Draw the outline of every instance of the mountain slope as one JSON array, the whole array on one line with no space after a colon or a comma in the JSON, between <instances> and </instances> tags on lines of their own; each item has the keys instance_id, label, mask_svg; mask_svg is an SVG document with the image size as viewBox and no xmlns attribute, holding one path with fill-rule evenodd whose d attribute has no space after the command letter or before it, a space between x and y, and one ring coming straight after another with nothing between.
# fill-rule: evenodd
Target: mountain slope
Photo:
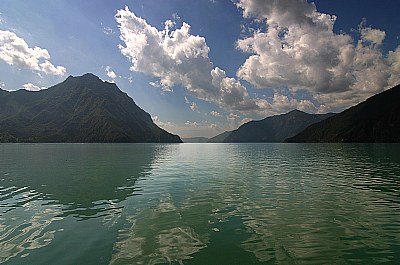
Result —
<instances>
[{"instance_id":1,"label":"mountain slope","mask_svg":"<svg viewBox=\"0 0 400 265\"><path fill-rule=\"evenodd\" d=\"M115 84L104 82L91 73L78 77L69 77L61 83L47 89L35 92L23 90L11 92L1 91L0 96L0 142L181 142L179 136L173 135L160 128L154 124L149 114L139 108L129 96L121 91Z\"/></svg>"},{"instance_id":2,"label":"mountain slope","mask_svg":"<svg viewBox=\"0 0 400 265\"><path fill-rule=\"evenodd\" d=\"M231 131L226 131L209 139L208 140L207 142L210 143L223 143L226 138L231 134Z\"/></svg>"},{"instance_id":3,"label":"mountain slope","mask_svg":"<svg viewBox=\"0 0 400 265\"><path fill-rule=\"evenodd\" d=\"M287 139L287 142L400 142L400 85L373 96L365 101L319 123L312 125L294 137Z\"/></svg>"},{"instance_id":4,"label":"mountain slope","mask_svg":"<svg viewBox=\"0 0 400 265\"><path fill-rule=\"evenodd\" d=\"M282 142L287 138L295 135L314 123L319 122L335 114L309 114L298 110L294 110L285 114L268 117L259 121L252 121L242 125L238 129L231 132L230 135L225 138L224 142Z\"/></svg>"}]
</instances>

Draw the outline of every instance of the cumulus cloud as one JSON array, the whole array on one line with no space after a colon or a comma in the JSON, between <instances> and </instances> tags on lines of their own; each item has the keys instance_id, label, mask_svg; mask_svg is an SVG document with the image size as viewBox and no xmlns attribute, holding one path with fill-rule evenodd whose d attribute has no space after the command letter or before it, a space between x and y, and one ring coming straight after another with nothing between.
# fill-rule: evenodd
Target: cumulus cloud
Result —
<instances>
[{"instance_id":1,"label":"cumulus cloud","mask_svg":"<svg viewBox=\"0 0 400 265\"><path fill-rule=\"evenodd\" d=\"M40 70L46 74L57 75L64 75L66 71L65 67L59 66L54 66L50 61L46 60L44 62L39 64L40 68Z\"/></svg>"},{"instance_id":2,"label":"cumulus cloud","mask_svg":"<svg viewBox=\"0 0 400 265\"><path fill-rule=\"evenodd\" d=\"M226 117L228 121L234 121L240 118L240 116L236 114L232 113L229 113Z\"/></svg>"},{"instance_id":3,"label":"cumulus cloud","mask_svg":"<svg viewBox=\"0 0 400 265\"><path fill-rule=\"evenodd\" d=\"M66 71L65 67L61 66L54 66L50 61L50 56L49 52L45 49L38 47L30 48L24 39L20 38L13 32L5 30L0 30L0 59L4 61L10 65L14 65L20 68L28 69L42 73L53 75L64 75Z\"/></svg>"},{"instance_id":4,"label":"cumulus cloud","mask_svg":"<svg viewBox=\"0 0 400 265\"><path fill-rule=\"evenodd\" d=\"M318 12L314 3L310 3L305 0L239 0L235 3L243 12L243 16L263 24L259 29L247 30L246 36L236 42L237 49L251 54L237 71L237 78L227 77L224 70L213 66L209 56L209 48L204 37L191 34L190 25L184 22L179 27L175 21L167 20L164 24L164 28L160 30L149 24L145 19L138 17L127 8L118 11L115 17L123 44L119 46L121 53L131 61L131 70L151 75L158 80L152 83L165 91L172 91L173 86L178 85L186 89L189 95L216 104L229 112L245 114L270 115L284 112L295 108L309 112L321 112L341 109L356 104L374 94L400 83L400 48L385 54L380 50L386 35L384 31L367 26L365 19L360 24L358 30L359 40L354 39L351 35L344 33L337 34L333 30L336 20L336 16ZM245 80L257 89L273 89L274 95L270 98L251 97L241 80ZM299 91L307 91L308 99L302 99L297 96ZM189 101L190 109L197 110L197 104ZM229 120L237 122L241 119L231 116ZM287 93L281 94L281 89L288 89Z\"/></svg>"},{"instance_id":5,"label":"cumulus cloud","mask_svg":"<svg viewBox=\"0 0 400 265\"><path fill-rule=\"evenodd\" d=\"M195 102L191 102L185 95L184 100L185 98L185 103L189 105L189 106L192 111L196 111L198 110L198 106ZM198 113L200 113L199 111Z\"/></svg>"},{"instance_id":6,"label":"cumulus cloud","mask_svg":"<svg viewBox=\"0 0 400 265\"><path fill-rule=\"evenodd\" d=\"M172 123L168 121L166 122L161 121L158 116L152 116L152 119L155 124L162 128L167 129L165 130L170 131L166 128L172 128L176 126Z\"/></svg>"},{"instance_id":7,"label":"cumulus cloud","mask_svg":"<svg viewBox=\"0 0 400 265\"><path fill-rule=\"evenodd\" d=\"M313 113L318 112L318 109L312 101L308 100L299 100L294 98L290 98L289 96L276 93L275 92L271 105L271 109L278 113L286 112L295 109L301 110L309 113Z\"/></svg>"},{"instance_id":8,"label":"cumulus cloud","mask_svg":"<svg viewBox=\"0 0 400 265\"><path fill-rule=\"evenodd\" d=\"M27 83L25 84L24 85L23 83L22 88L29 91L39 91L43 89L47 89L44 87L40 87L35 85L31 83Z\"/></svg>"},{"instance_id":9,"label":"cumulus cloud","mask_svg":"<svg viewBox=\"0 0 400 265\"><path fill-rule=\"evenodd\" d=\"M192 127L196 128L200 125L195 121L196 122L187 121L186 120L185 125L186 125L190 127Z\"/></svg>"},{"instance_id":10,"label":"cumulus cloud","mask_svg":"<svg viewBox=\"0 0 400 265\"><path fill-rule=\"evenodd\" d=\"M198 108L197 104L194 102L193 101L190 105L190 109L193 111L196 111Z\"/></svg>"},{"instance_id":11,"label":"cumulus cloud","mask_svg":"<svg viewBox=\"0 0 400 265\"><path fill-rule=\"evenodd\" d=\"M165 89L170 90L173 85L181 85L192 95L198 98L206 101L213 102L223 107L234 110L242 110L244 111L258 109L255 100L250 98L245 87L241 85L239 81L233 78L226 77L225 71L214 67L208 56L210 49L207 45L204 37L194 35L190 34L190 25L184 22L179 29L174 22L168 19L164 24L164 29L160 30L150 25L143 19L137 16L126 7L124 10L118 10L115 17L120 31L120 37L125 45L119 47L123 55L127 57L132 62L131 70L148 74L159 78L160 85Z\"/></svg>"},{"instance_id":12,"label":"cumulus cloud","mask_svg":"<svg viewBox=\"0 0 400 265\"><path fill-rule=\"evenodd\" d=\"M117 74L112 70L110 66L106 66L106 72L107 76L113 80L115 80L117 76Z\"/></svg>"},{"instance_id":13,"label":"cumulus cloud","mask_svg":"<svg viewBox=\"0 0 400 265\"><path fill-rule=\"evenodd\" d=\"M215 111L211 111L210 114L215 117L222 117L222 116L219 112Z\"/></svg>"},{"instance_id":14,"label":"cumulus cloud","mask_svg":"<svg viewBox=\"0 0 400 265\"><path fill-rule=\"evenodd\" d=\"M243 118L240 122L240 126L253 120L250 118Z\"/></svg>"},{"instance_id":15,"label":"cumulus cloud","mask_svg":"<svg viewBox=\"0 0 400 265\"><path fill-rule=\"evenodd\" d=\"M386 34L385 32L378 29L374 29L370 27L366 27L367 21L366 23L366 19L365 19L360 23L359 27L359 31L361 35L361 39L363 42L368 44L369 43L373 45L381 45L383 42L385 38Z\"/></svg>"},{"instance_id":16,"label":"cumulus cloud","mask_svg":"<svg viewBox=\"0 0 400 265\"><path fill-rule=\"evenodd\" d=\"M115 32L112 28L108 27L104 27L103 29L103 33L107 35L115 34Z\"/></svg>"},{"instance_id":17,"label":"cumulus cloud","mask_svg":"<svg viewBox=\"0 0 400 265\"><path fill-rule=\"evenodd\" d=\"M396 84L400 83L400 46L394 51L390 51L387 57L388 58L388 62L391 68L390 69L390 75L388 83L391 84Z\"/></svg>"},{"instance_id":18,"label":"cumulus cloud","mask_svg":"<svg viewBox=\"0 0 400 265\"><path fill-rule=\"evenodd\" d=\"M266 30L254 30L250 36L237 41L237 48L251 54L237 72L237 76L259 88L265 88L288 87L293 94L300 89L306 89L314 94L316 99L324 106L331 105L346 107L362 100L399 82L399 78L397 50L385 56L379 48L385 37L385 32L378 29L367 27L364 20L359 27L360 39L357 43L349 34L336 34L333 29L336 20L336 16L318 12L314 3L309 3L305 0L240 0L236 5L243 10L243 16L261 21L267 26ZM304 107L311 102L303 102ZM346 100L352 95L351 101ZM310 104L309 109L314 109Z\"/></svg>"}]
</instances>

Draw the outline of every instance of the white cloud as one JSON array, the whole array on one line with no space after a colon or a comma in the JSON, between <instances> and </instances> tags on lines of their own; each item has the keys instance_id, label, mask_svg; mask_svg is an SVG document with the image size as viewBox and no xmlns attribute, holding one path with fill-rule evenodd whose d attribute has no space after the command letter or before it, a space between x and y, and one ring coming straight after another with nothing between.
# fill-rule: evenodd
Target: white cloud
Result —
<instances>
[{"instance_id":1,"label":"white cloud","mask_svg":"<svg viewBox=\"0 0 400 265\"><path fill-rule=\"evenodd\" d=\"M388 62L390 66L390 75L388 83L391 84L399 84L400 82L400 46L394 51L390 51L388 55Z\"/></svg>"},{"instance_id":2,"label":"white cloud","mask_svg":"<svg viewBox=\"0 0 400 265\"><path fill-rule=\"evenodd\" d=\"M387 56L383 55L379 48L385 37L385 32L380 30L367 27L364 20L360 25L359 30L361 38L357 44L349 34L337 34L332 31L336 20L335 16L318 12L314 3L309 3L305 0L240 0L236 5L243 10L243 16L253 18L267 24L267 31L255 30L250 36L237 41L237 48L251 54L237 72L238 77L249 82L256 87L262 88L269 87L273 88L288 87L293 94L300 89L308 89L323 106L334 106L338 103L343 107L347 107L391 86L395 85L399 80L399 71L395 72L400 59L394 51ZM309 102L303 102L303 108L313 109ZM351 95L351 101L347 99Z\"/></svg>"},{"instance_id":3,"label":"white cloud","mask_svg":"<svg viewBox=\"0 0 400 265\"><path fill-rule=\"evenodd\" d=\"M162 128L166 129L168 131L166 128L170 127L174 127L174 124L170 122L162 122L159 118L158 116L152 116L152 119L155 124Z\"/></svg>"},{"instance_id":4,"label":"white cloud","mask_svg":"<svg viewBox=\"0 0 400 265\"><path fill-rule=\"evenodd\" d=\"M248 118L244 118L240 121L239 126L240 126L253 120L254 119Z\"/></svg>"},{"instance_id":5,"label":"white cloud","mask_svg":"<svg viewBox=\"0 0 400 265\"><path fill-rule=\"evenodd\" d=\"M233 78L226 77L225 71L221 70L220 68L216 67L211 71L212 79L212 86L219 88L219 103L223 106L228 106L233 107L230 109L246 111L258 109L258 107L255 101L249 97L248 93L245 87L241 85L239 81Z\"/></svg>"},{"instance_id":6,"label":"white cloud","mask_svg":"<svg viewBox=\"0 0 400 265\"><path fill-rule=\"evenodd\" d=\"M172 91L172 86L179 85L185 88L190 95L202 100L213 102L229 112L256 115L270 115L285 112L295 108L309 112L319 112L348 107L357 103L376 93L400 83L400 49L384 54L380 49L386 35L384 31L367 26L365 21L361 22L358 30L360 38L358 42L347 33L336 34L333 29L336 20L336 16L318 12L314 3L309 3L305 0L239 0L236 5L243 10L243 15L265 25L267 30L255 29L242 29L248 37L238 40L236 45L239 50L251 54L236 73L239 79L227 77L224 70L213 66L209 56L209 48L204 37L192 35L189 24L185 23L179 28L175 21L167 20L164 24L164 29L160 30L148 24L146 20L137 16L127 8L118 11L115 17L120 31L120 37L124 44L120 46L121 53L131 61L131 70L144 73L157 78L153 85L167 91ZM240 80L245 80L255 87L273 89L274 96L268 99L250 96L246 88L241 84ZM311 98L305 99L297 98L297 92L305 90ZM186 99L192 110L197 110L197 104ZM288 92L282 95L281 88L287 88Z\"/></svg>"},{"instance_id":7,"label":"white cloud","mask_svg":"<svg viewBox=\"0 0 400 265\"><path fill-rule=\"evenodd\" d=\"M191 102L186 96L184 98L186 105L187 103L192 111L198 111L196 112L200 113L198 110L198 106L195 102Z\"/></svg>"},{"instance_id":8,"label":"white cloud","mask_svg":"<svg viewBox=\"0 0 400 265\"><path fill-rule=\"evenodd\" d=\"M186 121L185 124L187 126L196 128L200 125L196 122Z\"/></svg>"},{"instance_id":9,"label":"white cloud","mask_svg":"<svg viewBox=\"0 0 400 265\"><path fill-rule=\"evenodd\" d=\"M46 73L44 74L59 75L64 75L66 71L65 67L61 66L57 66L57 67L52 64L52 63L47 60L46 59L43 63L39 64L40 67L42 72Z\"/></svg>"},{"instance_id":10,"label":"white cloud","mask_svg":"<svg viewBox=\"0 0 400 265\"><path fill-rule=\"evenodd\" d=\"M25 83L27 84L23 84L22 87L24 89L30 91L39 91L47 88L44 87L40 87L35 85L31 83Z\"/></svg>"},{"instance_id":11,"label":"white cloud","mask_svg":"<svg viewBox=\"0 0 400 265\"><path fill-rule=\"evenodd\" d=\"M207 45L204 37L197 36L190 34L190 25L184 22L180 28L177 28L175 22L168 20L165 23L165 28L161 31L150 25L143 19L138 17L126 7L124 10L118 10L116 16L116 20L119 25L120 35L121 40L126 44L120 47L122 54L129 58L132 64L131 70L145 73L159 78L161 87L168 89L177 84L183 86L192 95L202 100L213 102L225 108L235 110L241 110L245 111L259 108L253 99L250 98L246 89L238 80L226 77L225 71L214 67L208 55L210 49Z\"/></svg>"},{"instance_id":12,"label":"white cloud","mask_svg":"<svg viewBox=\"0 0 400 265\"><path fill-rule=\"evenodd\" d=\"M222 116L219 112L215 111L211 111L210 114L215 117L222 117Z\"/></svg>"},{"instance_id":13,"label":"white cloud","mask_svg":"<svg viewBox=\"0 0 400 265\"><path fill-rule=\"evenodd\" d=\"M183 124L177 124L169 122L164 122L160 120L158 116L153 116L152 118L154 123L155 123L160 127L168 131L178 135L182 137L192 137L197 136L212 137L226 129L222 129L216 124L205 121L198 122L194 121L187 121Z\"/></svg>"},{"instance_id":14,"label":"white cloud","mask_svg":"<svg viewBox=\"0 0 400 265\"><path fill-rule=\"evenodd\" d=\"M227 118L228 121L234 121L240 118L240 116L236 114L232 113L228 114L226 118Z\"/></svg>"},{"instance_id":15,"label":"white cloud","mask_svg":"<svg viewBox=\"0 0 400 265\"><path fill-rule=\"evenodd\" d=\"M0 25L3 24L7 23L6 22L4 18L2 13L0 11Z\"/></svg>"},{"instance_id":16,"label":"white cloud","mask_svg":"<svg viewBox=\"0 0 400 265\"><path fill-rule=\"evenodd\" d=\"M190 105L190 109L193 111L196 111L198 108L197 104L194 102L193 101Z\"/></svg>"},{"instance_id":17,"label":"white cloud","mask_svg":"<svg viewBox=\"0 0 400 265\"><path fill-rule=\"evenodd\" d=\"M378 29L374 29L370 27L366 27L366 19L365 19L360 23L359 28L359 29L361 36L362 41L366 42L367 44L369 43L373 45L378 45L378 46L382 44L385 38L386 34L385 32Z\"/></svg>"},{"instance_id":18,"label":"white cloud","mask_svg":"<svg viewBox=\"0 0 400 265\"><path fill-rule=\"evenodd\" d=\"M104 27L103 29L103 33L107 35L111 35L116 33L115 32L112 28L108 27Z\"/></svg>"},{"instance_id":19,"label":"white cloud","mask_svg":"<svg viewBox=\"0 0 400 265\"><path fill-rule=\"evenodd\" d=\"M115 80L117 76L117 74L112 70L110 66L106 66L106 72L107 76L113 80Z\"/></svg>"},{"instance_id":20,"label":"white cloud","mask_svg":"<svg viewBox=\"0 0 400 265\"><path fill-rule=\"evenodd\" d=\"M286 95L282 95L277 93L275 93L271 105L271 109L278 113L287 112L291 110L296 109L304 111L309 113L313 113L318 112L318 108L314 105L314 103L309 100L299 100L294 98L290 98Z\"/></svg>"},{"instance_id":21,"label":"white cloud","mask_svg":"<svg viewBox=\"0 0 400 265\"><path fill-rule=\"evenodd\" d=\"M64 75L66 71L65 67L61 66L54 66L50 61L50 56L49 52L45 49L38 47L30 48L24 39L17 36L14 32L8 31L0 30L0 59L4 61L10 65L14 65L21 68L29 69L35 71L53 75Z\"/></svg>"}]
</instances>

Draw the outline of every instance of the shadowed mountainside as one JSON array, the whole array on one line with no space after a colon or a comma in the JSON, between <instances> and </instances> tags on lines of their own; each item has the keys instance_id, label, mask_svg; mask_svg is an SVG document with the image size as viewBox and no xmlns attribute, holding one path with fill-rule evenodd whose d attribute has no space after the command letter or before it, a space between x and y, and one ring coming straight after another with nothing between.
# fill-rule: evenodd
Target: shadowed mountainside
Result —
<instances>
[{"instance_id":1,"label":"shadowed mountainside","mask_svg":"<svg viewBox=\"0 0 400 265\"><path fill-rule=\"evenodd\" d=\"M48 89L34 92L23 90L11 92L0 90L0 142L173 142L178 143L182 142L179 136L168 133L153 123L150 115L136 105L134 101L127 94L122 92L115 84L103 81L93 74L86 74L78 77L69 76L66 80Z\"/></svg>"},{"instance_id":2,"label":"shadowed mountainside","mask_svg":"<svg viewBox=\"0 0 400 265\"><path fill-rule=\"evenodd\" d=\"M224 132L209 139L208 138L208 143L223 143L226 138L230 135L231 131L226 131Z\"/></svg>"},{"instance_id":3,"label":"shadowed mountainside","mask_svg":"<svg viewBox=\"0 0 400 265\"><path fill-rule=\"evenodd\" d=\"M323 114L309 114L298 110L294 110L284 114L268 117L259 121L251 121L242 125L238 129L231 132L223 141L229 143L242 142L282 142L287 138L295 135L314 123L316 123L334 115L333 113Z\"/></svg>"},{"instance_id":4,"label":"shadowed mountainside","mask_svg":"<svg viewBox=\"0 0 400 265\"><path fill-rule=\"evenodd\" d=\"M397 86L371 97L365 101L321 122L312 125L297 135L286 140L286 142L400 142L400 85Z\"/></svg>"}]
</instances>

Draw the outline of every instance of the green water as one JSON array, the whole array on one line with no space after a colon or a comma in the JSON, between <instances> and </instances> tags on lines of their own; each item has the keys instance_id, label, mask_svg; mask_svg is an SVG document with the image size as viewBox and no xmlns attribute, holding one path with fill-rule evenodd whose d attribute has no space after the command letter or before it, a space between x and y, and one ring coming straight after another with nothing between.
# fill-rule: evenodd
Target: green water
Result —
<instances>
[{"instance_id":1,"label":"green water","mask_svg":"<svg viewBox=\"0 0 400 265\"><path fill-rule=\"evenodd\" d=\"M11 264L197 264L400 264L400 145L302 144L46 144L0 144L0 263Z\"/></svg>"}]
</instances>

